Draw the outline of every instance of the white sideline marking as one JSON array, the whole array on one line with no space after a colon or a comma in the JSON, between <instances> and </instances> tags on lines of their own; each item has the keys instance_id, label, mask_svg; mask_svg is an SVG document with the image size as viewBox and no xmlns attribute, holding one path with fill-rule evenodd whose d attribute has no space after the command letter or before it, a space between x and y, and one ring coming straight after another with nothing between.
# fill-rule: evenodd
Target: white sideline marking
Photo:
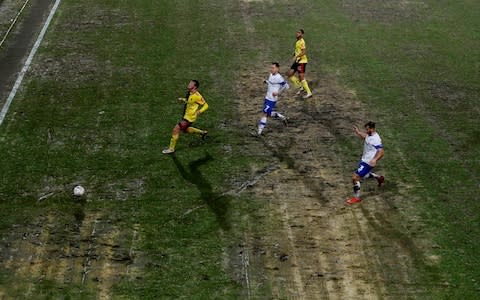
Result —
<instances>
[{"instance_id":1,"label":"white sideline marking","mask_svg":"<svg viewBox=\"0 0 480 300\"><path fill-rule=\"evenodd\" d=\"M1 42L0 43L0 48L1 48L6 39L16 23L19 17L25 8L29 1L30 0L26 0L20 10L17 14L16 16L10 25L10 26L4 36Z\"/></svg>"},{"instance_id":2,"label":"white sideline marking","mask_svg":"<svg viewBox=\"0 0 480 300\"><path fill-rule=\"evenodd\" d=\"M52 19L61 1L62 0L56 0L56 1L50 12L50 13L38 37L37 38L35 43L21 71L18 76L16 81L2 109L0 113L0 124L1 126L13 100L22 82L25 75L28 70L33 59L42 41Z\"/></svg>"}]
</instances>

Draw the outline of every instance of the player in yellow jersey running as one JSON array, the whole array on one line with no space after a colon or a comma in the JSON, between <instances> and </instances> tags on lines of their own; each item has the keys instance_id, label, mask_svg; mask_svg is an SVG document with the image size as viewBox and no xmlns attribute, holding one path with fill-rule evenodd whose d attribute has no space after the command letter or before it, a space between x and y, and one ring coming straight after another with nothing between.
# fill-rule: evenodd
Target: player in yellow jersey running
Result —
<instances>
[{"instance_id":1,"label":"player in yellow jersey running","mask_svg":"<svg viewBox=\"0 0 480 300\"><path fill-rule=\"evenodd\" d=\"M199 86L199 82L196 80L191 80L187 87L188 92L187 93L186 98L179 98L179 100L185 103L183 117L183 119L173 128L172 135L169 147L162 151L163 154L170 154L175 152L175 148L181 131L192 134L200 134L203 140L208 133L207 131L198 129L191 126L197 119L198 116L207 110L209 106L202 96L198 91Z\"/></svg>"},{"instance_id":2,"label":"player in yellow jersey running","mask_svg":"<svg viewBox=\"0 0 480 300\"><path fill-rule=\"evenodd\" d=\"M293 63L290 70L287 74L290 80L295 88L299 89L297 94L301 94L303 91L307 93L302 97L305 99L312 97L311 91L305 78L306 64L307 66L308 61L306 53L306 44L304 38L304 29L299 29L296 33L296 38L295 49L293 57ZM298 72L298 77L294 74Z\"/></svg>"}]
</instances>

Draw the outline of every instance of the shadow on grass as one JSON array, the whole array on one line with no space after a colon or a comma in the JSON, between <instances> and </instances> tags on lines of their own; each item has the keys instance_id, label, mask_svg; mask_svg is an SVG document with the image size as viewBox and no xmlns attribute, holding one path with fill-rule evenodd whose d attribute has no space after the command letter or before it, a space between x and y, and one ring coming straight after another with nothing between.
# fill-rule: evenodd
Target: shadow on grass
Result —
<instances>
[{"instance_id":1,"label":"shadow on grass","mask_svg":"<svg viewBox=\"0 0 480 300\"><path fill-rule=\"evenodd\" d=\"M228 214L230 200L229 196L215 193L211 185L202 173L200 172L199 167L215 159L208 153L204 157L191 162L188 165L188 171L178 159L175 154L171 155L172 159L181 175L187 181L195 185L200 192L200 196L210 209L215 215L218 223L223 230L230 230L230 224Z\"/></svg>"}]
</instances>

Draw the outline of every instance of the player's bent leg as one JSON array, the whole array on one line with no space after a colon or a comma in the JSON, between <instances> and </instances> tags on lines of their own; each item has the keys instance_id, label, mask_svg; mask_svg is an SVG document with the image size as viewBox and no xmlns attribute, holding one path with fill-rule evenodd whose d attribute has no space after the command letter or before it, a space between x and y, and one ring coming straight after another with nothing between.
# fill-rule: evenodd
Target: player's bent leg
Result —
<instances>
[{"instance_id":1,"label":"player's bent leg","mask_svg":"<svg viewBox=\"0 0 480 300\"><path fill-rule=\"evenodd\" d=\"M288 77L295 89L297 89L301 88L301 84L300 81L297 76L295 76L296 71L297 73L297 64L293 64L287 74Z\"/></svg>"},{"instance_id":2,"label":"player's bent leg","mask_svg":"<svg viewBox=\"0 0 480 300\"><path fill-rule=\"evenodd\" d=\"M360 181L361 179L361 178L357 173L353 173L352 176L352 182L355 182L353 183Z\"/></svg>"},{"instance_id":3,"label":"player's bent leg","mask_svg":"<svg viewBox=\"0 0 480 300\"><path fill-rule=\"evenodd\" d=\"M175 152L175 149L177 142L178 141L181 129L179 124L178 124L173 128L172 133L172 135L170 141L169 147L163 150L162 151L163 154L170 154Z\"/></svg>"},{"instance_id":4,"label":"player's bent leg","mask_svg":"<svg viewBox=\"0 0 480 300\"><path fill-rule=\"evenodd\" d=\"M371 172L365 177L368 178L372 178L376 179L379 187L383 185L385 181L385 180L384 176L382 176L372 172Z\"/></svg>"},{"instance_id":5,"label":"player's bent leg","mask_svg":"<svg viewBox=\"0 0 480 300\"><path fill-rule=\"evenodd\" d=\"M163 154L167 154L174 153L175 151L176 144L179 138L179 134L172 134L172 136L170 142L169 147L163 150L162 151Z\"/></svg>"},{"instance_id":6,"label":"player's bent leg","mask_svg":"<svg viewBox=\"0 0 480 300\"><path fill-rule=\"evenodd\" d=\"M203 140L206 139L207 135L208 135L208 131L206 130L202 130L194 127L190 127L187 129L187 133L192 134L196 134L200 135Z\"/></svg>"},{"instance_id":7,"label":"player's bent leg","mask_svg":"<svg viewBox=\"0 0 480 300\"><path fill-rule=\"evenodd\" d=\"M302 68L299 67L300 70L298 72L298 77L300 82L303 82L301 81L305 80L305 74Z\"/></svg>"},{"instance_id":8,"label":"player's bent leg","mask_svg":"<svg viewBox=\"0 0 480 300\"><path fill-rule=\"evenodd\" d=\"M360 182L361 178L357 173L353 173L352 175L353 191L354 196L346 201L346 203L350 205L355 203L359 203L363 200L360 199L360 192L361 184Z\"/></svg>"},{"instance_id":9,"label":"player's bent leg","mask_svg":"<svg viewBox=\"0 0 480 300\"><path fill-rule=\"evenodd\" d=\"M257 134L260 135L261 135L267 123L267 116L269 115L265 114L263 114L259 122L258 127Z\"/></svg>"},{"instance_id":10,"label":"player's bent leg","mask_svg":"<svg viewBox=\"0 0 480 300\"><path fill-rule=\"evenodd\" d=\"M299 72L299 75L300 83L303 89L307 94L302 98L306 99L312 97L312 93L310 89L307 81L305 78L305 74L302 68L302 72Z\"/></svg>"},{"instance_id":11,"label":"player's bent leg","mask_svg":"<svg viewBox=\"0 0 480 300\"><path fill-rule=\"evenodd\" d=\"M172 133L172 135L179 134L181 130L180 125L178 124L173 128Z\"/></svg>"},{"instance_id":12,"label":"player's bent leg","mask_svg":"<svg viewBox=\"0 0 480 300\"><path fill-rule=\"evenodd\" d=\"M187 129L187 133L192 134L197 134L201 135L205 133L205 131L194 127L190 127Z\"/></svg>"},{"instance_id":13,"label":"player's bent leg","mask_svg":"<svg viewBox=\"0 0 480 300\"><path fill-rule=\"evenodd\" d=\"M285 126L288 126L288 122L286 116L285 116L282 114L278 112L274 111L275 112L272 112L271 116L275 118L279 118L283 122Z\"/></svg>"},{"instance_id":14,"label":"player's bent leg","mask_svg":"<svg viewBox=\"0 0 480 300\"><path fill-rule=\"evenodd\" d=\"M309 87L308 83L305 78L305 73L307 64L305 63L301 63L303 64L298 64L298 68L297 71L299 76L300 84L305 92L306 92L306 95L302 98L306 99L312 97L312 93Z\"/></svg>"},{"instance_id":15,"label":"player's bent leg","mask_svg":"<svg viewBox=\"0 0 480 300\"><path fill-rule=\"evenodd\" d=\"M276 111L274 111L271 113L271 117L283 119L286 118L284 115Z\"/></svg>"},{"instance_id":16,"label":"player's bent leg","mask_svg":"<svg viewBox=\"0 0 480 300\"><path fill-rule=\"evenodd\" d=\"M257 135L261 135L267 123L267 118L273 114L276 104L276 101L273 101L266 99L264 101L263 113L258 125Z\"/></svg>"},{"instance_id":17,"label":"player's bent leg","mask_svg":"<svg viewBox=\"0 0 480 300\"><path fill-rule=\"evenodd\" d=\"M177 142L179 138L180 134L179 133L177 134L172 135L169 147L170 149L175 150Z\"/></svg>"},{"instance_id":18,"label":"player's bent leg","mask_svg":"<svg viewBox=\"0 0 480 300\"><path fill-rule=\"evenodd\" d=\"M302 87L302 86L299 79L294 74L291 76L289 76L289 80L290 80L294 87L294 88L298 89Z\"/></svg>"},{"instance_id":19,"label":"player's bent leg","mask_svg":"<svg viewBox=\"0 0 480 300\"><path fill-rule=\"evenodd\" d=\"M385 178L384 176L380 176L376 178L377 180L378 186L381 187L384 183L385 182Z\"/></svg>"},{"instance_id":20,"label":"player's bent leg","mask_svg":"<svg viewBox=\"0 0 480 300\"><path fill-rule=\"evenodd\" d=\"M290 69L287 71L287 77L290 77L294 75L295 71L296 70Z\"/></svg>"},{"instance_id":21,"label":"player's bent leg","mask_svg":"<svg viewBox=\"0 0 480 300\"><path fill-rule=\"evenodd\" d=\"M385 180L384 176L379 175L372 172L369 173L370 177L371 178L375 178L377 181L379 187L383 185L385 181Z\"/></svg>"},{"instance_id":22,"label":"player's bent leg","mask_svg":"<svg viewBox=\"0 0 480 300\"><path fill-rule=\"evenodd\" d=\"M306 80L304 78L301 82L302 86L304 90L307 94L304 96L302 97L305 99L312 97L312 93Z\"/></svg>"}]
</instances>

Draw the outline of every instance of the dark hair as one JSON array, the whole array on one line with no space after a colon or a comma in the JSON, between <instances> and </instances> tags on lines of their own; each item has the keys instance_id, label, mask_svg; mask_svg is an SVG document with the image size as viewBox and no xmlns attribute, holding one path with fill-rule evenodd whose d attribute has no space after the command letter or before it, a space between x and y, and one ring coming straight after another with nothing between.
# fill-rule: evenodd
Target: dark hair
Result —
<instances>
[{"instance_id":1,"label":"dark hair","mask_svg":"<svg viewBox=\"0 0 480 300\"><path fill-rule=\"evenodd\" d=\"M199 88L200 84L198 80L193 80L195 79L191 80L194 84L196 88Z\"/></svg>"},{"instance_id":2,"label":"dark hair","mask_svg":"<svg viewBox=\"0 0 480 300\"><path fill-rule=\"evenodd\" d=\"M304 34L304 30L303 29L299 29L299 31L303 34Z\"/></svg>"},{"instance_id":3,"label":"dark hair","mask_svg":"<svg viewBox=\"0 0 480 300\"><path fill-rule=\"evenodd\" d=\"M366 126L364 127L372 128L370 129L375 129L376 124L372 121L370 121L364 125Z\"/></svg>"},{"instance_id":4,"label":"dark hair","mask_svg":"<svg viewBox=\"0 0 480 300\"><path fill-rule=\"evenodd\" d=\"M272 62L272 65L275 65L278 69L280 66L278 62L277 62Z\"/></svg>"}]
</instances>

